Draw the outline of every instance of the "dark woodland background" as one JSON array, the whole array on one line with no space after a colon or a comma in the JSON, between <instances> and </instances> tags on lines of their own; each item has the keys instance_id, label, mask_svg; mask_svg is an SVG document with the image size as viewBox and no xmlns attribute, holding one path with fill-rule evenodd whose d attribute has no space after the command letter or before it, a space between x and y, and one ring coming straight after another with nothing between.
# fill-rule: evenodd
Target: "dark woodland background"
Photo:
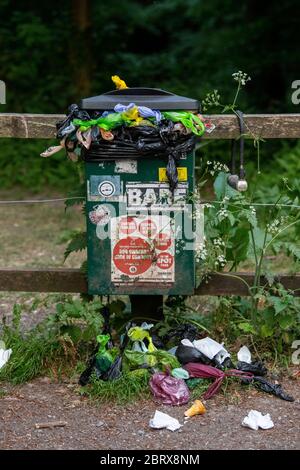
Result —
<instances>
[{"instance_id":1,"label":"dark woodland background","mask_svg":"<svg viewBox=\"0 0 300 470\"><path fill-rule=\"evenodd\" d=\"M264 2L253 0L238 1L230 0L176 0L154 1L113 0L107 1L79 0L54 2L0 0L0 79L7 83L7 104L0 107L0 112L49 113L65 113L68 105L84 97L95 95L112 89L111 75L118 74L131 86L158 87L202 100L208 92L218 88L224 103L231 102L235 89L231 75L238 70L246 71L252 79L241 93L238 107L247 113L299 112L299 107L291 103L291 82L300 78L299 61L300 57L299 36L299 2L295 0ZM20 185L36 192L47 186L59 189L75 186L75 171L61 154L46 161L38 157L40 152L50 142L1 139L0 185L3 189ZM297 142L272 141L263 145L263 161L270 169L270 163L276 156L300 153ZM213 142L205 147L205 152L210 158L227 159L227 143ZM253 146L248 144L248 158L253 166L256 158Z\"/></svg>"}]
</instances>

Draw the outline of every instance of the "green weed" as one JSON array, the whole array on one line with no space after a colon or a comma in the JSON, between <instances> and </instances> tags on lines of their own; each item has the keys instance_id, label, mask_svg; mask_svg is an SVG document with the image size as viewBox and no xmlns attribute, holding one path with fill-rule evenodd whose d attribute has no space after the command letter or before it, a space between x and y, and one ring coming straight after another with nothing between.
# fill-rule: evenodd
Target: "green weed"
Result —
<instances>
[{"instance_id":1,"label":"green weed","mask_svg":"<svg viewBox=\"0 0 300 470\"><path fill-rule=\"evenodd\" d=\"M145 369L138 369L122 375L119 379L112 381L104 381L100 380L94 375L91 379L91 383L84 388L81 389L81 393L87 395L93 402L114 402L121 404L131 402L141 397L146 398L150 396L149 383L150 376L151 376L149 371Z\"/></svg>"}]
</instances>

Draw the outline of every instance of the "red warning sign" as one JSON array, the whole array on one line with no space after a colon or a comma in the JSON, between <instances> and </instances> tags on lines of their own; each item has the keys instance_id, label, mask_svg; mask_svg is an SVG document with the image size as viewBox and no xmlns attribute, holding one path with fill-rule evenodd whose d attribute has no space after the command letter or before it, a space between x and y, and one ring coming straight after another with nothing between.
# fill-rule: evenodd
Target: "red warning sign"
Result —
<instances>
[{"instance_id":1,"label":"red warning sign","mask_svg":"<svg viewBox=\"0 0 300 470\"><path fill-rule=\"evenodd\" d=\"M161 232L156 237L154 241L155 247L157 249L162 251L167 249L170 248L172 241L169 233L165 233Z\"/></svg>"},{"instance_id":2,"label":"red warning sign","mask_svg":"<svg viewBox=\"0 0 300 470\"><path fill-rule=\"evenodd\" d=\"M129 285L134 283L135 285L150 284L173 284L175 280L175 245L174 234L172 233L171 218L167 215L143 215L133 216L125 214L119 217L112 217L111 222L111 281L117 285Z\"/></svg>"},{"instance_id":3,"label":"red warning sign","mask_svg":"<svg viewBox=\"0 0 300 470\"><path fill-rule=\"evenodd\" d=\"M172 266L174 261L174 257L170 254L167 252L165 253L160 253L157 258L157 266L161 269L168 269Z\"/></svg>"},{"instance_id":4,"label":"red warning sign","mask_svg":"<svg viewBox=\"0 0 300 470\"><path fill-rule=\"evenodd\" d=\"M154 237L157 232L157 227L154 221L150 219L149 219L142 221L139 226L139 230L142 235L146 237L150 238Z\"/></svg>"},{"instance_id":5,"label":"red warning sign","mask_svg":"<svg viewBox=\"0 0 300 470\"><path fill-rule=\"evenodd\" d=\"M137 228L137 226L135 221L133 217L124 217L120 219L119 228L120 232L123 234L129 235L135 232Z\"/></svg>"},{"instance_id":6,"label":"red warning sign","mask_svg":"<svg viewBox=\"0 0 300 470\"><path fill-rule=\"evenodd\" d=\"M114 263L118 270L125 274L130 275L139 275L143 273L149 269L152 263L153 253L149 244L146 240L136 237L128 237L118 241L115 246L113 252L113 259Z\"/></svg>"}]
</instances>

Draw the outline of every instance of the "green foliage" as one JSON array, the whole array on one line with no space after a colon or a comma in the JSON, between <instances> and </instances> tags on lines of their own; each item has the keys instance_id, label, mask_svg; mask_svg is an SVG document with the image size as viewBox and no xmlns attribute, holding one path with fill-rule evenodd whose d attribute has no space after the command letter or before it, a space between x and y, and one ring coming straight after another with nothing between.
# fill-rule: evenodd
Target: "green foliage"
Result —
<instances>
[{"instance_id":1,"label":"green foliage","mask_svg":"<svg viewBox=\"0 0 300 470\"><path fill-rule=\"evenodd\" d=\"M30 191L36 193L45 191L45 188L52 187L61 190L70 190L78 185L78 175L74 163L70 162L62 152L47 159L40 157L40 153L47 147L51 145L58 145L55 141L31 139L1 139L1 161L0 165L1 171L1 175L0 180L2 189L10 189L15 186L25 188Z\"/></svg>"},{"instance_id":2,"label":"green foliage","mask_svg":"<svg viewBox=\"0 0 300 470\"><path fill-rule=\"evenodd\" d=\"M160 337L164 337L171 330L181 324L185 323L189 323L195 325L199 330L210 334L208 327L209 323L210 323L209 318L196 312L192 307L188 305L186 296L169 296L164 306L164 317L162 321L156 323L156 328Z\"/></svg>"},{"instance_id":3,"label":"green foliage","mask_svg":"<svg viewBox=\"0 0 300 470\"><path fill-rule=\"evenodd\" d=\"M124 0L121 9L118 3L87 2L87 19L82 9L80 22L76 21L76 3L62 2L58 12L50 2L16 2L13 9L9 0L2 0L0 5L1 77L7 84L7 105L1 105L2 112L39 113L64 113L69 105L84 97L98 94L112 89L110 75L117 73L127 80L129 86L150 86L166 88L173 92L201 99L212 89L220 88L212 102L222 102L221 91L225 102L234 104L236 100L230 82L224 81L224 77L230 75L238 69L247 70L253 78L241 92L239 97L241 109L246 109L250 112L295 112L295 107L291 102L291 84L298 72L299 50L289 46L298 42L297 22L286 22L284 18L293 18L298 6L296 0L279 2L271 8L256 1L246 1L237 8L234 0L202 2L193 0L149 1ZM40 152L51 142L43 141L1 139L1 188L21 185L31 190L40 191L50 185L59 189L72 188L76 183L74 166L61 153L47 160L39 157ZM278 141L269 145L263 159L271 161L275 150L282 146ZM219 142L210 144L206 150L215 154L216 144L223 154L227 145ZM280 35L275 48L271 39ZM82 24L90 25L82 32ZM231 109L227 104L221 111ZM291 147L287 144L284 153Z\"/></svg>"},{"instance_id":4,"label":"green foliage","mask_svg":"<svg viewBox=\"0 0 300 470\"><path fill-rule=\"evenodd\" d=\"M39 375L44 373L48 365L55 361L59 357L63 356L63 347L55 338L51 338L45 333L37 328L23 336L19 333L6 331L4 333L5 344L14 351L8 362L0 371L0 380L8 381L14 384L22 383L30 380Z\"/></svg>"},{"instance_id":5,"label":"green foliage","mask_svg":"<svg viewBox=\"0 0 300 470\"><path fill-rule=\"evenodd\" d=\"M20 333L20 321L22 310L19 305L14 305L12 325L3 324L1 339L5 342L6 347L12 349L12 354L8 362L0 371L0 380L10 382L14 384L26 382L41 374L58 373L61 369L66 375L69 365L73 370L78 360L86 360L94 344L96 335L102 330L103 319L100 313L101 303L96 300L92 302L83 302L69 297L68 301L56 304L56 312L48 317L42 322L26 333Z\"/></svg>"},{"instance_id":6,"label":"green foliage","mask_svg":"<svg viewBox=\"0 0 300 470\"><path fill-rule=\"evenodd\" d=\"M202 168L202 179L206 179L209 174L213 175L217 174L214 184L215 198L205 209L205 243L201 244L196 255L199 265L198 273L202 279L208 276L211 272L224 271L224 276L239 277L234 272L245 261L253 267L255 272L253 285L243 281L247 287L250 299L227 304L228 309L235 312L236 322L233 329L231 318L221 321L224 325L223 331L229 328L232 337L238 337L239 332L261 339L271 338L270 344L277 343L278 351L283 349L283 343L290 343L300 333L299 322L300 303L292 293L275 283L276 274L272 271L268 256L272 253L290 258L290 271L296 271L299 262L298 229L300 224L299 195L296 184L285 179L278 185L266 190L262 184L263 177L254 183L250 183L248 194L237 192L227 184L228 173L223 171L219 163L210 163ZM268 281L266 285L260 285L260 279L264 274ZM202 202L197 191L194 197L196 202Z\"/></svg>"},{"instance_id":7,"label":"green foliage","mask_svg":"<svg viewBox=\"0 0 300 470\"><path fill-rule=\"evenodd\" d=\"M90 302L86 302L78 299L74 299L70 298L70 300L56 305L56 312L48 317L46 324L47 324L47 328L52 328L59 334L57 335L70 338L73 344L77 344L82 341L89 342L94 340L101 330L103 323L103 319L101 312L102 305L101 301L96 299Z\"/></svg>"},{"instance_id":8,"label":"green foliage","mask_svg":"<svg viewBox=\"0 0 300 470\"><path fill-rule=\"evenodd\" d=\"M84 250L87 246L87 236L86 232L76 232L69 243L65 251L64 258L66 260L70 254L76 252Z\"/></svg>"},{"instance_id":9,"label":"green foliage","mask_svg":"<svg viewBox=\"0 0 300 470\"><path fill-rule=\"evenodd\" d=\"M91 383L82 389L82 394L86 395L95 403L99 403L116 401L117 403L122 404L138 400L140 398L146 398L150 395L149 390L149 386L150 372L146 369L137 369L122 375L120 378L113 381L105 381L99 380L96 376L92 376Z\"/></svg>"}]
</instances>

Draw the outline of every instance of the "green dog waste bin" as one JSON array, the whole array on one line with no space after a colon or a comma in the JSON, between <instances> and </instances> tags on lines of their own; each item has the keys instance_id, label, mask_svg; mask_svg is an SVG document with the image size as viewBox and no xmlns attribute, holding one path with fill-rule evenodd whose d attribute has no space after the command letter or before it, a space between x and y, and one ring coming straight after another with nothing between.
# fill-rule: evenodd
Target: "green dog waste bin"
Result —
<instances>
[{"instance_id":1,"label":"green dog waste bin","mask_svg":"<svg viewBox=\"0 0 300 470\"><path fill-rule=\"evenodd\" d=\"M195 161L194 148L187 154L183 152L177 162L178 182L176 188L171 190L166 172L167 158L152 152L141 154L137 149L124 144L121 139L104 142L102 146L92 143L89 150L84 151L87 190L86 201L88 247L88 289L90 294L168 295L173 294L187 295L193 293L195 285L194 244L193 238L194 220L192 216L193 206L190 196L194 189L194 171ZM187 110L195 113L199 111L199 101L176 95L159 89L135 88L127 88L84 99L80 102L80 108L90 113L108 111L113 111L116 104L126 105L133 103L138 106L146 106L152 109L164 111Z\"/></svg>"}]
</instances>

